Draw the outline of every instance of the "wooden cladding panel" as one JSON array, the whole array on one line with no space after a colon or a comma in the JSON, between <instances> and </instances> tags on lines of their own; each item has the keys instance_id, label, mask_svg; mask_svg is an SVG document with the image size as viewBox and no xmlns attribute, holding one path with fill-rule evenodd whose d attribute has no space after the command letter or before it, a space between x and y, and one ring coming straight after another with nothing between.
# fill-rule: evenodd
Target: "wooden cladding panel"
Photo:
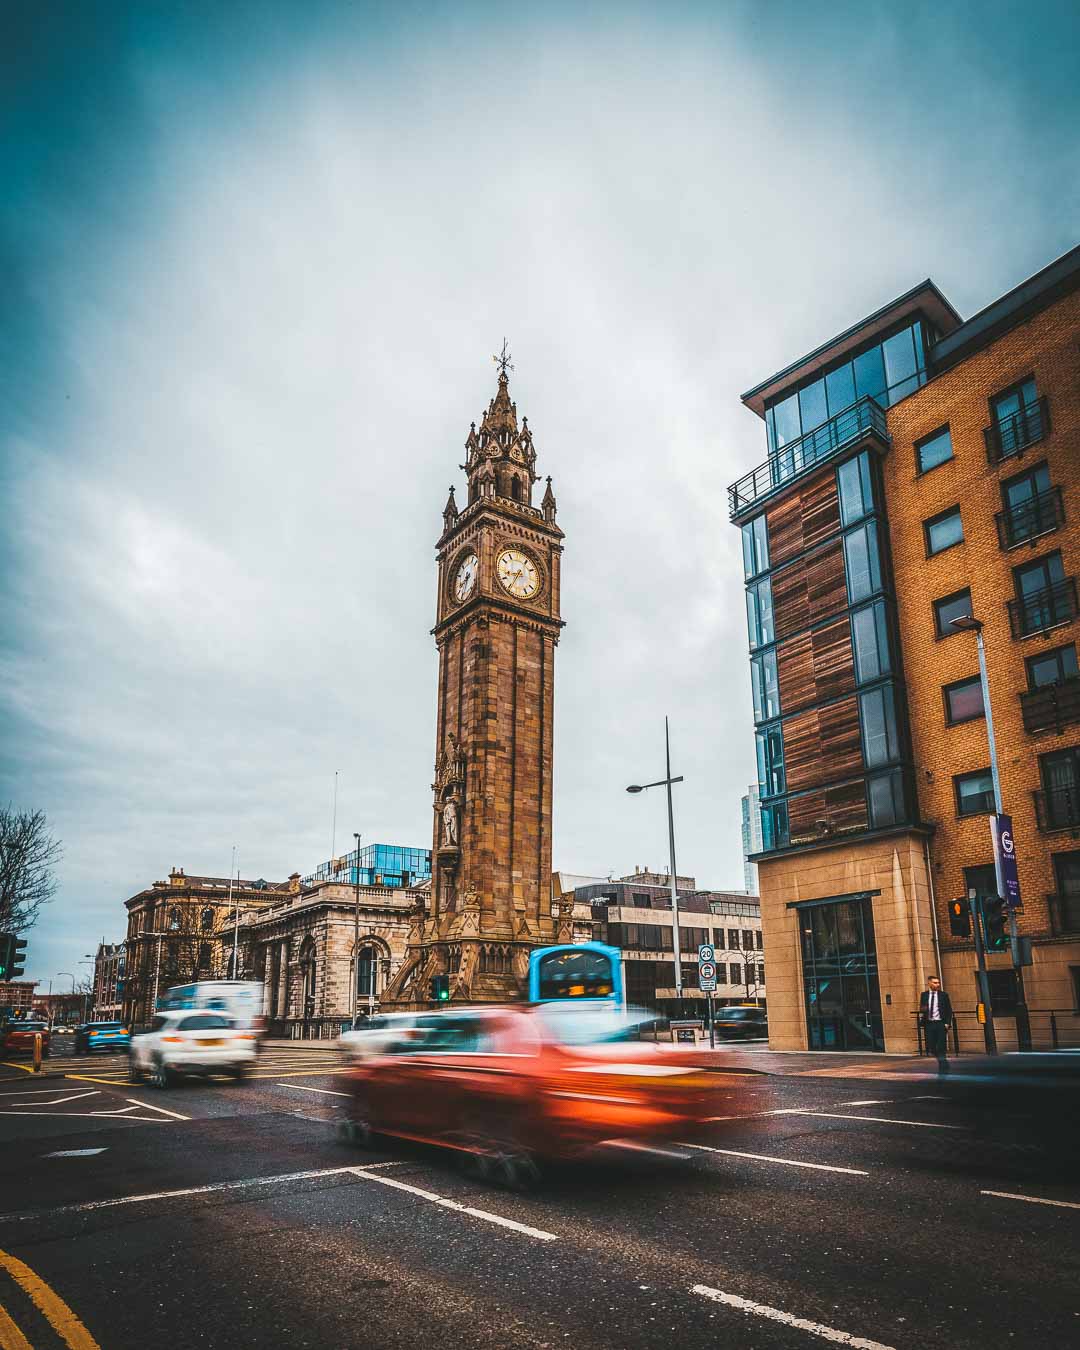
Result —
<instances>
[{"instance_id":1,"label":"wooden cladding panel","mask_svg":"<svg viewBox=\"0 0 1080 1350\"><path fill-rule=\"evenodd\" d=\"M835 472L831 469L820 477L787 496L767 513L770 557L771 565L776 567L810 549L840 529L840 514Z\"/></svg>"},{"instance_id":2,"label":"wooden cladding panel","mask_svg":"<svg viewBox=\"0 0 1080 1350\"><path fill-rule=\"evenodd\" d=\"M793 844L812 842L833 835L847 834L868 828L865 783L862 778L852 782L788 800L790 841ZM818 829L818 822L823 820L827 823L827 834Z\"/></svg>"},{"instance_id":3,"label":"wooden cladding panel","mask_svg":"<svg viewBox=\"0 0 1080 1350\"><path fill-rule=\"evenodd\" d=\"M773 576L772 590L776 639L780 640L847 605L846 579L842 541L838 538L833 544L822 549L810 557Z\"/></svg>"},{"instance_id":4,"label":"wooden cladding panel","mask_svg":"<svg viewBox=\"0 0 1080 1350\"><path fill-rule=\"evenodd\" d=\"M857 699L853 696L824 707L811 709L785 722L783 728L785 774L788 792L798 792L821 783L859 773L863 769L859 717Z\"/></svg>"},{"instance_id":5,"label":"wooden cladding panel","mask_svg":"<svg viewBox=\"0 0 1080 1350\"><path fill-rule=\"evenodd\" d=\"M854 667L848 617L844 615L820 629L802 634L781 645L777 652L777 660L781 707L786 714L807 705L838 697L854 688Z\"/></svg>"}]
</instances>

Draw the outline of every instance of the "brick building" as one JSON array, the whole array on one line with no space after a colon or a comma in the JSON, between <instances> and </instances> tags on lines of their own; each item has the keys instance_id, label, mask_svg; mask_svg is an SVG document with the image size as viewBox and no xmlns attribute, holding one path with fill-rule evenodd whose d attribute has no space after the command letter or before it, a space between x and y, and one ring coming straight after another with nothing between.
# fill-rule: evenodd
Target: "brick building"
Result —
<instances>
[{"instance_id":1,"label":"brick building","mask_svg":"<svg viewBox=\"0 0 1080 1350\"><path fill-rule=\"evenodd\" d=\"M31 1010L33 1004L36 981L0 981L0 1011L5 1010L23 1012Z\"/></svg>"},{"instance_id":2,"label":"brick building","mask_svg":"<svg viewBox=\"0 0 1080 1350\"><path fill-rule=\"evenodd\" d=\"M118 1020L122 1017L123 1005L125 958L125 943L108 944L103 941L99 944L95 957L92 1015L95 1020Z\"/></svg>"},{"instance_id":3,"label":"brick building","mask_svg":"<svg viewBox=\"0 0 1080 1350\"><path fill-rule=\"evenodd\" d=\"M927 975L941 969L972 1047L982 1043L972 1017L976 996L972 942L949 934L948 901L972 888L983 895L995 890L988 819L994 804L975 638L951 622L971 614L983 625L1004 807L1013 817L1023 901L1018 927L1034 944L1025 986L1035 1044L1047 1043L1080 1004L1080 688L1077 676L1077 574L1080 556L1080 249L1075 249L965 322L929 280L747 392L743 400L766 424L768 460L730 488L731 517L743 532L763 841L757 861L770 969L770 1039L775 1048L915 1048L914 1008ZM1014 1046L1018 986L1008 953L990 957L1000 1043Z\"/></svg>"}]
</instances>

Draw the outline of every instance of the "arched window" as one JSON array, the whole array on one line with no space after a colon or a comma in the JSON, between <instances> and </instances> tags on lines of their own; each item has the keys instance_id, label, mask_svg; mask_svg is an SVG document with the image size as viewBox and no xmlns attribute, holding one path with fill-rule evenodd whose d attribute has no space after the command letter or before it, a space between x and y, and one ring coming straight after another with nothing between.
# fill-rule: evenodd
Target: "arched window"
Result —
<instances>
[{"instance_id":1,"label":"arched window","mask_svg":"<svg viewBox=\"0 0 1080 1350\"><path fill-rule=\"evenodd\" d=\"M208 906L202 911L201 918L201 928L203 932L212 931L214 924L214 912L212 908Z\"/></svg>"},{"instance_id":2,"label":"arched window","mask_svg":"<svg viewBox=\"0 0 1080 1350\"><path fill-rule=\"evenodd\" d=\"M200 971L209 969L211 965L211 944L207 942L200 943L198 954L198 968Z\"/></svg>"},{"instance_id":3,"label":"arched window","mask_svg":"<svg viewBox=\"0 0 1080 1350\"><path fill-rule=\"evenodd\" d=\"M373 998L377 994L378 970L378 952L373 946L364 946L359 951L356 967L357 989L358 1000Z\"/></svg>"},{"instance_id":4,"label":"arched window","mask_svg":"<svg viewBox=\"0 0 1080 1350\"><path fill-rule=\"evenodd\" d=\"M176 930L180 928L181 922L181 913L179 908L174 906L169 910L168 925L170 929Z\"/></svg>"},{"instance_id":5,"label":"arched window","mask_svg":"<svg viewBox=\"0 0 1080 1350\"><path fill-rule=\"evenodd\" d=\"M519 479L515 477L511 482L511 496L514 501L519 502L522 500L522 494L521 483Z\"/></svg>"}]
</instances>

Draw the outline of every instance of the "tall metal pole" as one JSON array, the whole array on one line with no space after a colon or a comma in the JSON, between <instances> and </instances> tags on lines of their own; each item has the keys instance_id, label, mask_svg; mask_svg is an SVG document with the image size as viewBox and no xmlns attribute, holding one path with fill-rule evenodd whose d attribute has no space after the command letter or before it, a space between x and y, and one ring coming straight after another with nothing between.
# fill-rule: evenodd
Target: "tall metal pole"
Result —
<instances>
[{"instance_id":1,"label":"tall metal pole","mask_svg":"<svg viewBox=\"0 0 1080 1350\"><path fill-rule=\"evenodd\" d=\"M360 886L359 871L360 833L354 832L355 850L354 893L354 934L352 974L351 1018L355 1027L358 993L359 957Z\"/></svg>"},{"instance_id":2,"label":"tall metal pole","mask_svg":"<svg viewBox=\"0 0 1080 1350\"><path fill-rule=\"evenodd\" d=\"M986 723L996 815L1005 814L998 767L989 684L982 627L976 627L976 636L982 697ZM1011 953L1017 992L1016 1015L1017 1042L1019 1050L1031 1050L1030 1020L1026 1001L1023 969L1019 962L1018 928L1015 912L1010 905L1008 912ZM995 861L997 892L999 896L1004 896L999 856L995 847Z\"/></svg>"},{"instance_id":3,"label":"tall metal pole","mask_svg":"<svg viewBox=\"0 0 1080 1350\"><path fill-rule=\"evenodd\" d=\"M231 967L231 979L238 980L238 940L239 908L238 900L234 910L234 928ZM232 857L229 884L229 903L231 908L233 903L233 875L237 872L236 863L236 846L234 845L232 851ZM237 884L239 887L239 879L237 873Z\"/></svg>"},{"instance_id":4,"label":"tall metal pole","mask_svg":"<svg viewBox=\"0 0 1080 1350\"><path fill-rule=\"evenodd\" d=\"M973 888L969 893L969 903L978 969L978 980L980 992L980 1000L983 1004L985 1020L983 1028L986 1053L995 1056L997 1052L996 1037L983 940L983 913L981 899Z\"/></svg>"},{"instance_id":5,"label":"tall metal pole","mask_svg":"<svg viewBox=\"0 0 1080 1350\"><path fill-rule=\"evenodd\" d=\"M669 720L665 715L666 787L669 831L671 900L673 920L673 950L675 973L675 987L680 1017L682 1013L682 983L679 917L673 812L672 783L670 753Z\"/></svg>"}]
</instances>

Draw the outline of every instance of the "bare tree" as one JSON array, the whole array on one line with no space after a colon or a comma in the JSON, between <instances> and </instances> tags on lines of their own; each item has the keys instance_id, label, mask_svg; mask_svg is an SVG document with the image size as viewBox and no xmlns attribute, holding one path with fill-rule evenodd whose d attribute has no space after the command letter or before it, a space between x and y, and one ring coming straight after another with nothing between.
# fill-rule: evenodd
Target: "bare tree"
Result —
<instances>
[{"instance_id":1,"label":"bare tree","mask_svg":"<svg viewBox=\"0 0 1080 1350\"><path fill-rule=\"evenodd\" d=\"M54 870L62 855L62 844L48 832L44 811L15 811L10 804L0 810L0 931L23 933L36 922L40 907L52 899L57 887Z\"/></svg>"},{"instance_id":2,"label":"bare tree","mask_svg":"<svg viewBox=\"0 0 1080 1350\"><path fill-rule=\"evenodd\" d=\"M225 978L230 957L232 928L227 912L207 903L185 900L167 905L164 916L161 964L161 990L170 985Z\"/></svg>"}]
</instances>

